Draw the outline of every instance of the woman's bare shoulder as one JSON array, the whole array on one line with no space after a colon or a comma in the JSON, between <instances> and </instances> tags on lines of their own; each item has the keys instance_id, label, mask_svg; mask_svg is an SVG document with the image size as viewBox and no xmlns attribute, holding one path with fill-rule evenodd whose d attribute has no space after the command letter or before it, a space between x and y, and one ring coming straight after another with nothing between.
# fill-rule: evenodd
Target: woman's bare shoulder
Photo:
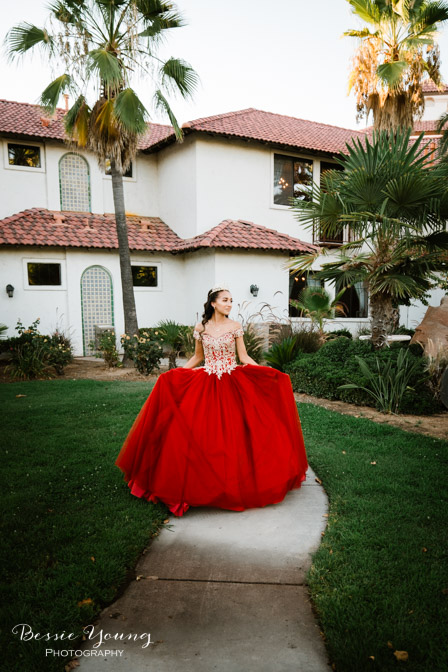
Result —
<instances>
[{"instance_id":1,"label":"woman's bare shoulder","mask_svg":"<svg viewBox=\"0 0 448 672\"><path fill-rule=\"evenodd\" d=\"M233 320L232 321L232 325L234 328L235 329L240 329L242 328L242 324L240 322Z\"/></svg>"},{"instance_id":2,"label":"woman's bare shoulder","mask_svg":"<svg viewBox=\"0 0 448 672\"><path fill-rule=\"evenodd\" d=\"M194 330L200 332L204 331L204 325L201 323L197 323L194 328Z\"/></svg>"}]
</instances>

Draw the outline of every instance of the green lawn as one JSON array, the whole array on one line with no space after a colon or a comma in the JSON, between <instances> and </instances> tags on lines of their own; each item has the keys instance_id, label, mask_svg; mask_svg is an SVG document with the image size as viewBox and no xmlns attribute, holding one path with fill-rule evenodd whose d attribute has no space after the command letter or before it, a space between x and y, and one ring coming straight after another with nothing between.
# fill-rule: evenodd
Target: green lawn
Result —
<instances>
[{"instance_id":1,"label":"green lawn","mask_svg":"<svg viewBox=\"0 0 448 672\"><path fill-rule=\"evenodd\" d=\"M2 620L6 635L2 661L8 672L62 671L64 659L44 657L45 648L58 648L54 642L21 642L9 632L15 624L27 623L41 633L72 632L80 635L83 626L92 622L96 613L116 597L142 551L167 516L167 508L132 497L114 461L131 424L151 389L147 383L53 380L1 385L0 394L3 419L2 433L4 514L3 519ZM448 620L446 519L447 515L447 455L448 443L331 412L313 405L300 405L309 461L330 498L329 524L307 578L335 672L387 671L401 669L411 672L446 672L448 665L446 626ZM408 651L408 662L397 662L393 651Z\"/></svg>"},{"instance_id":2,"label":"green lawn","mask_svg":"<svg viewBox=\"0 0 448 672\"><path fill-rule=\"evenodd\" d=\"M167 515L166 506L149 503L132 496L114 461L133 420L148 394L151 387L144 383L51 380L0 385L0 395L3 420L2 444L3 456L2 473L5 516L3 522L2 622L8 635L3 654L4 670L22 672L63 670L61 659L45 657L45 648L74 648L71 643L20 641L9 634L14 624L25 623L32 625L34 633L80 633L99 611L113 600L142 551ZM84 600L92 601L78 606Z\"/></svg>"},{"instance_id":3,"label":"green lawn","mask_svg":"<svg viewBox=\"0 0 448 672\"><path fill-rule=\"evenodd\" d=\"M312 597L326 641L329 654L337 672L383 672L401 669L411 672L448 672L448 549L447 520L448 442L411 433L369 421L341 415L316 406L300 406L310 465L322 481L330 501L328 526L307 577ZM393 651L407 651L408 661L398 662Z\"/></svg>"}]
</instances>

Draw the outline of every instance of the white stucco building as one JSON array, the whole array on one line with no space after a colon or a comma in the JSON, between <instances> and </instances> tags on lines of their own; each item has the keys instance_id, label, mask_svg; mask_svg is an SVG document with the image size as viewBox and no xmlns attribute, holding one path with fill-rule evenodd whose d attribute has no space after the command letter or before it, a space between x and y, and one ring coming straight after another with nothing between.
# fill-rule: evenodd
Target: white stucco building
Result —
<instances>
[{"instance_id":1,"label":"white stucco building","mask_svg":"<svg viewBox=\"0 0 448 672\"><path fill-rule=\"evenodd\" d=\"M295 296L307 280L292 276L284 266L290 257L306 252L313 243L322 242L317 234L298 225L288 205L290 196L304 194L313 180L319 184L321 172L334 164L334 157L354 135L362 137L364 133L251 109L200 119L184 125L185 141L177 144L170 126L153 124L139 143L139 153L124 183L138 322L141 327L153 326L161 319L171 319L191 325L200 319L208 289L218 282L228 281L234 298L233 318L238 320L238 305L246 317L257 312L263 304L270 304L279 316L288 314L289 298ZM124 331L119 264L113 209L111 178L100 170L92 153L72 150L64 141L63 120L64 110L58 109L53 119L44 119L38 106L0 100L0 322L9 326L8 335L13 335L18 318L27 326L39 316L41 333L50 333L57 328L70 335L77 355L89 354L95 324L113 324L118 336ZM346 326L353 331L368 321L367 297L363 288L356 288L346 299L348 316L338 320L336 327ZM402 320L411 327L420 321L425 309L418 306L402 312ZM434 296L434 306L441 298Z\"/></svg>"}]
</instances>

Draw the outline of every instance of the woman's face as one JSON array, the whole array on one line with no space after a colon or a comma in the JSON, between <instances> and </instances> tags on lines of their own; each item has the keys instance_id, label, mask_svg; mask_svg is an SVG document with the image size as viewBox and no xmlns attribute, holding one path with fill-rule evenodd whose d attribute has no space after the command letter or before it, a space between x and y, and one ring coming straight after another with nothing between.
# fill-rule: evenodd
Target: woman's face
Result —
<instances>
[{"instance_id":1,"label":"woman's face","mask_svg":"<svg viewBox=\"0 0 448 672\"><path fill-rule=\"evenodd\" d=\"M224 315L228 315L232 308L232 304L233 300L230 292L226 290L222 290L218 295L216 299L210 304L214 307L215 311Z\"/></svg>"}]
</instances>

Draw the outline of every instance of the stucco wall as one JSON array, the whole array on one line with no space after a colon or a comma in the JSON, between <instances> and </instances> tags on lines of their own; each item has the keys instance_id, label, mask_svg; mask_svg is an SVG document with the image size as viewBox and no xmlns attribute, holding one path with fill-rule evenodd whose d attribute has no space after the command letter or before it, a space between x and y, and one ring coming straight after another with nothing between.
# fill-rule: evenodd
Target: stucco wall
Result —
<instances>
[{"instance_id":1,"label":"stucco wall","mask_svg":"<svg viewBox=\"0 0 448 672\"><path fill-rule=\"evenodd\" d=\"M197 234L196 220L197 216L197 194L202 191L202 185L198 180L197 171L196 142L188 135L182 144L177 143L162 150L158 154L158 179L159 201L160 206L159 215L181 238L190 238Z\"/></svg>"},{"instance_id":2,"label":"stucco wall","mask_svg":"<svg viewBox=\"0 0 448 672\"><path fill-rule=\"evenodd\" d=\"M50 248L45 250L29 247L20 249L0 248L0 321L8 326L7 336L17 335L15 328L18 318L27 327L39 316L41 320L38 330L42 333L51 333L57 328L71 336L76 355L83 356L81 296L80 281L83 272L92 265L98 265L106 269L112 277L114 308L114 323L118 340L124 329L119 260L117 252L104 250L88 251ZM131 255L131 262L160 264L160 288L134 288L139 327L154 326L160 319L173 319L185 323L189 304L179 296L179 291L184 285L184 261L167 254L136 253ZM62 287L49 288L26 288L26 260L51 261L61 261L63 282ZM8 297L5 290L7 283L15 287L13 299Z\"/></svg>"},{"instance_id":3,"label":"stucco wall","mask_svg":"<svg viewBox=\"0 0 448 672\"><path fill-rule=\"evenodd\" d=\"M72 150L62 143L49 141L43 142L30 142L26 140L10 139L2 138L0 142L1 147L0 174L0 219L29 208L46 208L52 210L60 210L59 169L59 162L62 156ZM124 178L125 203L127 212L159 217L157 156L140 154L134 164L134 174L132 178ZM95 213L114 212L111 179L99 168L96 158L90 152L80 151L89 166L91 211ZM36 145L41 149L41 168L31 168L19 166L8 166L7 141Z\"/></svg>"}]
</instances>

